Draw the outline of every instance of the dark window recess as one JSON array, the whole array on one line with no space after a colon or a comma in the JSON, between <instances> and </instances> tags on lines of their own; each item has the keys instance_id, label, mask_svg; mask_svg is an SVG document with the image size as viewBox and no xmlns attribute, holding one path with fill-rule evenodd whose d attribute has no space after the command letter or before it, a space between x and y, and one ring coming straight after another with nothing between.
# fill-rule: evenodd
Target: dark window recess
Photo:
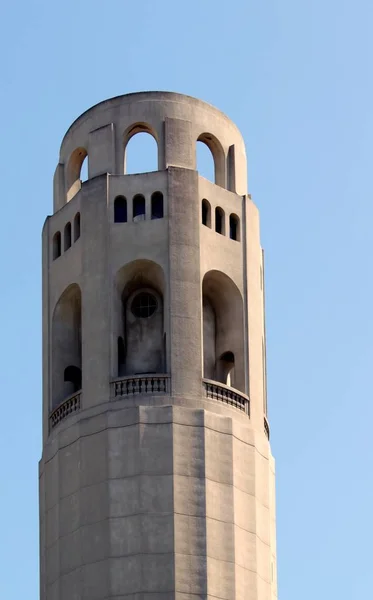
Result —
<instances>
[{"instance_id":1,"label":"dark window recess","mask_svg":"<svg viewBox=\"0 0 373 600\"><path fill-rule=\"evenodd\" d=\"M81 369L75 366L69 366L65 369L64 374L64 380L65 382L69 382L73 384L74 392L74 393L80 390L82 386L82 376Z\"/></svg>"},{"instance_id":2,"label":"dark window recess","mask_svg":"<svg viewBox=\"0 0 373 600\"><path fill-rule=\"evenodd\" d=\"M163 194L160 192L155 192L152 194L151 201L151 218L154 219L158 219L163 218L164 214L163 199Z\"/></svg>"},{"instance_id":3,"label":"dark window recess","mask_svg":"<svg viewBox=\"0 0 373 600\"><path fill-rule=\"evenodd\" d=\"M145 215L145 197L139 194L133 198L133 217L134 221L135 219Z\"/></svg>"},{"instance_id":4,"label":"dark window recess","mask_svg":"<svg viewBox=\"0 0 373 600\"><path fill-rule=\"evenodd\" d=\"M223 216L224 218L224 213L221 208L216 208L215 215L215 228L216 232L220 234L224 234L224 221Z\"/></svg>"},{"instance_id":5,"label":"dark window recess","mask_svg":"<svg viewBox=\"0 0 373 600\"><path fill-rule=\"evenodd\" d=\"M126 223L127 221L127 202L125 197L123 196L119 196L115 198L114 205L114 222L117 223Z\"/></svg>"}]
</instances>

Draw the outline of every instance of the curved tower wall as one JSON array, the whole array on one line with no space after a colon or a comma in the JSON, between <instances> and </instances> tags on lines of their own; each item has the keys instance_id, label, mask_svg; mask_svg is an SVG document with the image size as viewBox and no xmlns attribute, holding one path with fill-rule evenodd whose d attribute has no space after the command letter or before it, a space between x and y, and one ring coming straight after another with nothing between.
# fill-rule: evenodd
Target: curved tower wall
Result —
<instances>
[{"instance_id":1,"label":"curved tower wall","mask_svg":"<svg viewBox=\"0 0 373 600\"><path fill-rule=\"evenodd\" d=\"M46 219L43 233L43 454L40 464L41 600L211 598L253 600L276 598L274 471L266 412L263 265L258 212L246 190L246 158L243 140L236 126L218 110L198 100L174 93L148 92L113 98L90 109L75 121L63 139L54 181L54 214ZM125 175L125 147L132 136L142 131L152 134L158 145L158 172ZM204 141L214 154L216 184L201 177L196 170L196 140ZM81 163L88 156L88 181L80 182Z\"/></svg>"}]
</instances>

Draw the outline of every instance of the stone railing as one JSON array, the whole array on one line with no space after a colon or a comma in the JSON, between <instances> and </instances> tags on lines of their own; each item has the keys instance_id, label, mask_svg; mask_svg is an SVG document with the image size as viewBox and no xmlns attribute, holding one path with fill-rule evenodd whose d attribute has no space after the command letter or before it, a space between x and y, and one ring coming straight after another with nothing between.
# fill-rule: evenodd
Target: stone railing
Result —
<instances>
[{"instance_id":1,"label":"stone railing","mask_svg":"<svg viewBox=\"0 0 373 600\"><path fill-rule=\"evenodd\" d=\"M243 393L222 383L207 379L203 379L203 383L207 397L213 399L220 401L239 409L249 415L250 415L250 404L249 397Z\"/></svg>"},{"instance_id":2,"label":"stone railing","mask_svg":"<svg viewBox=\"0 0 373 600\"><path fill-rule=\"evenodd\" d=\"M265 434L269 441L270 437L270 430L268 421L265 415L264 418L264 430Z\"/></svg>"},{"instance_id":3,"label":"stone railing","mask_svg":"<svg viewBox=\"0 0 373 600\"><path fill-rule=\"evenodd\" d=\"M54 409L49 418L50 429L52 429L69 415L79 411L81 406L81 390L71 395L67 398L58 406Z\"/></svg>"},{"instance_id":4,"label":"stone railing","mask_svg":"<svg viewBox=\"0 0 373 600\"><path fill-rule=\"evenodd\" d=\"M165 374L153 374L149 375L143 374L145 375L134 375L118 378L112 382L112 397L116 398L118 397L145 394L168 394L170 389L170 376Z\"/></svg>"}]
</instances>

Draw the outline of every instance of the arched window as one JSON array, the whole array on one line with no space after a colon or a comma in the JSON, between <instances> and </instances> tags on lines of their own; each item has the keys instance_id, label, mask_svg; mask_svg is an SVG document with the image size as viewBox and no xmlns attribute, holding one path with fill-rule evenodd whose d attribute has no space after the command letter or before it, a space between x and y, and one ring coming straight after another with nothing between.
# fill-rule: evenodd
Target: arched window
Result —
<instances>
[{"instance_id":1,"label":"arched window","mask_svg":"<svg viewBox=\"0 0 373 600\"><path fill-rule=\"evenodd\" d=\"M80 390L82 386L82 376L81 369L78 367L72 365L65 368L64 375L64 382L71 384L71 389L72 389L71 393L74 393Z\"/></svg>"},{"instance_id":2,"label":"arched window","mask_svg":"<svg viewBox=\"0 0 373 600\"><path fill-rule=\"evenodd\" d=\"M79 239L80 235L80 213L78 213L75 215L74 222L74 242L75 242Z\"/></svg>"},{"instance_id":3,"label":"arched window","mask_svg":"<svg viewBox=\"0 0 373 600\"><path fill-rule=\"evenodd\" d=\"M216 207L215 212L215 228L216 232L220 234L225 235L225 214L222 208L218 207Z\"/></svg>"},{"instance_id":4,"label":"arched window","mask_svg":"<svg viewBox=\"0 0 373 600\"><path fill-rule=\"evenodd\" d=\"M54 234L53 239L53 260L54 260L61 256L61 233L58 231Z\"/></svg>"},{"instance_id":5,"label":"arched window","mask_svg":"<svg viewBox=\"0 0 373 600\"><path fill-rule=\"evenodd\" d=\"M67 166L66 177L67 201L70 201L81 188L81 181L88 179L88 157L86 149L82 147L78 147L71 155Z\"/></svg>"},{"instance_id":6,"label":"arched window","mask_svg":"<svg viewBox=\"0 0 373 600\"><path fill-rule=\"evenodd\" d=\"M127 221L127 201L125 197L123 196L117 196L114 201L114 222L117 223L126 223Z\"/></svg>"},{"instance_id":7,"label":"arched window","mask_svg":"<svg viewBox=\"0 0 373 600\"><path fill-rule=\"evenodd\" d=\"M200 175L220 186L225 188L226 174L225 176L226 167L224 150L217 138L209 133L203 133L198 137L196 147L196 159L197 169Z\"/></svg>"},{"instance_id":8,"label":"arched window","mask_svg":"<svg viewBox=\"0 0 373 600\"><path fill-rule=\"evenodd\" d=\"M163 194L160 192L154 192L151 197L151 218L154 219L158 219L163 218L164 214L163 199Z\"/></svg>"},{"instance_id":9,"label":"arched window","mask_svg":"<svg viewBox=\"0 0 373 600\"><path fill-rule=\"evenodd\" d=\"M241 240L240 239L240 229L239 225L240 225L238 216L234 214L231 214L229 220L230 235L230 239L237 241Z\"/></svg>"},{"instance_id":10,"label":"arched window","mask_svg":"<svg viewBox=\"0 0 373 600\"><path fill-rule=\"evenodd\" d=\"M143 195L139 194L138 194L134 196L133 201L133 221L138 222L138 221L145 220L145 199Z\"/></svg>"},{"instance_id":11,"label":"arched window","mask_svg":"<svg viewBox=\"0 0 373 600\"><path fill-rule=\"evenodd\" d=\"M64 232L64 251L68 250L71 246L71 223L69 222L65 225Z\"/></svg>"},{"instance_id":12,"label":"arched window","mask_svg":"<svg viewBox=\"0 0 373 600\"><path fill-rule=\"evenodd\" d=\"M203 199L202 202L202 224L206 226L211 228L211 207L209 202L205 199Z\"/></svg>"},{"instance_id":13,"label":"arched window","mask_svg":"<svg viewBox=\"0 0 373 600\"><path fill-rule=\"evenodd\" d=\"M124 170L124 174L130 174L150 172L158 170L158 145L154 133L148 125L142 123L133 125L125 135Z\"/></svg>"}]
</instances>

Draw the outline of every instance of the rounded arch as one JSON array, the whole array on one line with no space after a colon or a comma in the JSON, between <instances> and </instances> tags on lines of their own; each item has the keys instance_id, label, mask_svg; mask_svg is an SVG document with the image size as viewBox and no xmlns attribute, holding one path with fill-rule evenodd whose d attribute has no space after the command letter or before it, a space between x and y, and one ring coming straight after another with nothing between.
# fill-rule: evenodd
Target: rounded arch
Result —
<instances>
[{"instance_id":1,"label":"rounded arch","mask_svg":"<svg viewBox=\"0 0 373 600\"><path fill-rule=\"evenodd\" d=\"M114 318L113 329L117 356L113 362L113 368L118 364L117 376L145 373L160 373L166 371L166 357L164 343L164 308L165 276L162 267L153 261L146 259L138 259L122 267L116 274L113 314Z\"/></svg>"},{"instance_id":2,"label":"rounded arch","mask_svg":"<svg viewBox=\"0 0 373 600\"><path fill-rule=\"evenodd\" d=\"M77 147L71 154L67 164L66 173L66 179L67 201L71 200L74 195L78 192L81 187L81 177L82 167L86 158L88 161L88 155L87 150L83 147ZM87 176L88 174L88 164L87 166Z\"/></svg>"},{"instance_id":3,"label":"rounded arch","mask_svg":"<svg viewBox=\"0 0 373 600\"><path fill-rule=\"evenodd\" d=\"M134 290L140 287L153 287L161 294L163 294L165 289L165 277L163 269L159 264L149 259L137 259L125 265L117 271L115 278L115 285L118 292L128 298Z\"/></svg>"},{"instance_id":4,"label":"rounded arch","mask_svg":"<svg viewBox=\"0 0 373 600\"><path fill-rule=\"evenodd\" d=\"M205 274L202 283L203 309L204 355L204 373L205 377L226 383L228 374L230 374L230 385L244 392L245 388L244 339L244 306L242 294L237 286L229 276L219 270L211 270Z\"/></svg>"},{"instance_id":5,"label":"rounded arch","mask_svg":"<svg viewBox=\"0 0 373 600\"><path fill-rule=\"evenodd\" d=\"M144 122L137 122L126 129L123 136L124 158L123 170L124 174L148 172L159 170L159 142L158 137L154 129L148 124ZM138 134L142 134L141 144L142 148L138 153L142 155L140 159L141 163L137 160L134 168L131 164L128 170L128 146L130 141ZM155 142L155 146L150 147L147 136L150 136ZM150 162L145 162L146 160Z\"/></svg>"},{"instance_id":6,"label":"rounded arch","mask_svg":"<svg viewBox=\"0 0 373 600\"><path fill-rule=\"evenodd\" d=\"M62 294L57 302L52 315L52 408L55 407L69 395L77 391L77 382L81 380L82 359L81 324L81 291L79 285L74 283L69 286ZM80 372L80 380L77 374Z\"/></svg>"},{"instance_id":7,"label":"rounded arch","mask_svg":"<svg viewBox=\"0 0 373 600\"><path fill-rule=\"evenodd\" d=\"M206 145L209 149L212 155L214 163L214 183L219 186L225 188L226 186L226 166L225 153L222 145L218 139L212 134L207 132L204 132L198 136L197 141L202 143Z\"/></svg>"}]
</instances>

